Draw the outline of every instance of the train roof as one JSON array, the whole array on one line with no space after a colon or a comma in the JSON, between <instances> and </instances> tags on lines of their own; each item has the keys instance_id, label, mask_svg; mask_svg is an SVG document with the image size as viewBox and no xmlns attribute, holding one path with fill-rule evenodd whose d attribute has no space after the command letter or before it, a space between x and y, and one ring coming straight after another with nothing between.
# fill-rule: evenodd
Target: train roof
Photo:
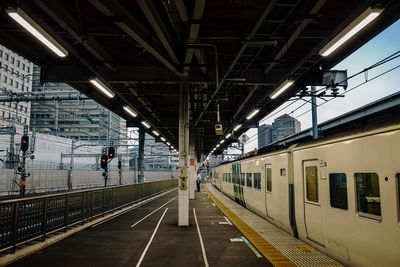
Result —
<instances>
[{"instance_id":1,"label":"train roof","mask_svg":"<svg viewBox=\"0 0 400 267\"><path fill-rule=\"evenodd\" d=\"M393 125L400 124L400 92L397 92L381 99L329 120L319 124L318 127L319 137L318 142L340 137L352 134L365 132ZM305 130L272 143L267 146L260 149L249 152L239 157L238 159L221 163L221 165L243 159L278 151L287 148L292 145L297 144L303 145L315 142L312 137L312 127Z\"/></svg>"}]
</instances>

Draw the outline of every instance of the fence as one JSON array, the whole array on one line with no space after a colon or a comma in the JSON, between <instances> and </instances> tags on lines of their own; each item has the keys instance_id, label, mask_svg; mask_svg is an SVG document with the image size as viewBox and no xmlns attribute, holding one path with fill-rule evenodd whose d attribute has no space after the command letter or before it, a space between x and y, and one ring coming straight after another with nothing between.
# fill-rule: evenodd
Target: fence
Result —
<instances>
[{"instance_id":1,"label":"fence","mask_svg":"<svg viewBox=\"0 0 400 267\"><path fill-rule=\"evenodd\" d=\"M44 240L48 234L78 223L83 223L92 218L101 214L144 199L160 193L177 187L178 183L178 179L171 179L123 186L99 189L78 191L58 194L5 201L0 202L0 252L9 249L15 250L16 246L34 239L41 238Z\"/></svg>"}]
</instances>

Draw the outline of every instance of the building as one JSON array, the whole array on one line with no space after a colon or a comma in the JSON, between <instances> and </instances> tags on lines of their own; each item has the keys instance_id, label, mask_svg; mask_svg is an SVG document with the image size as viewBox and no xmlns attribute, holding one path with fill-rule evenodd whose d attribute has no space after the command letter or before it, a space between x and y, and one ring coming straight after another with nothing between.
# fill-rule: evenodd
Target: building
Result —
<instances>
[{"instance_id":1,"label":"building","mask_svg":"<svg viewBox=\"0 0 400 267\"><path fill-rule=\"evenodd\" d=\"M266 146L272 142L272 127L271 125L263 124L258 127L258 147L259 149Z\"/></svg>"},{"instance_id":2,"label":"building","mask_svg":"<svg viewBox=\"0 0 400 267\"><path fill-rule=\"evenodd\" d=\"M31 62L7 48L1 45L0 46L0 95L9 95L19 93L30 92L32 88L33 65ZM15 125L17 133L22 133L24 125L29 125L30 121L30 110L31 106L29 102L0 102L0 127L7 127Z\"/></svg>"},{"instance_id":3,"label":"building","mask_svg":"<svg viewBox=\"0 0 400 267\"><path fill-rule=\"evenodd\" d=\"M42 133L46 133L78 140L89 141L94 141L104 145L109 140L115 140L126 139L127 135L126 128L126 121L120 117L91 99L82 100L76 99L77 100L50 101L46 102L32 102L31 123L30 128ZM70 86L64 83L46 83L42 85L37 81L40 79L35 79L32 90L36 93L45 93L46 95L55 94L74 94L79 95L79 92ZM40 68L34 65L34 73L38 78L40 75Z\"/></svg>"},{"instance_id":4,"label":"building","mask_svg":"<svg viewBox=\"0 0 400 267\"><path fill-rule=\"evenodd\" d=\"M283 115L275 119L272 125L271 132L272 130L272 142L273 142L277 141L301 131L301 123L296 119L286 114Z\"/></svg>"}]
</instances>

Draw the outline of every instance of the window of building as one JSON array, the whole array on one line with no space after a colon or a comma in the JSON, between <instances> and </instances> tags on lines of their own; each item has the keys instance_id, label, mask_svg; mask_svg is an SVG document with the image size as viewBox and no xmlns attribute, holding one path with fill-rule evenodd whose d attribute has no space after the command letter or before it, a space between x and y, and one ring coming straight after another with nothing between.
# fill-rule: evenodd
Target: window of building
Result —
<instances>
[{"instance_id":1,"label":"window of building","mask_svg":"<svg viewBox=\"0 0 400 267\"><path fill-rule=\"evenodd\" d=\"M381 201L379 187L379 176L375 173L355 173L356 186L357 206L358 213L363 216L370 217L376 219L380 219L381 215Z\"/></svg>"},{"instance_id":2,"label":"window of building","mask_svg":"<svg viewBox=\"0 0 400 267\"><path fill-rule=\"evenodd\" d=\"M252 173L246 173L246 183L247 187L252 187Z\"/></svg>"},{"instance_id":3,"label":"window of building","mask_svg":"<svg viewBox=\"0 0 400 267\"><path fill-rule=\"evenodd\" d=\"M306 166L305 170L306 176L306 193L307 199L308 201L317 202L319 201L318 190L318 170L317 166Z\"/></svg>"},{"instance_id":4,"label":"window of building","mask_svg":"<svg viewBox=\"0 0 400 267\"><path fill-rule=\"evenodd\" d=\"M7 59L8 61L9 56L6 52L4 57L6 61Z\"/></svg>"},{"instance_id":5,"label":"window of building","mask_svg":"<svg viewBox=\"0 0 400 267\"><path fill-rule=\"evenodd\" d=\"M22 70L25 70L25 65L26 64L22 63Z\"/></svg>"},{"instance_id":6,"label":"window of building","mask_svg":"<svg viewBox=\"0 0 400 267\"><path fill-rule=\"evenodd\" d=\"M272 192L272 169L270 168L266 168L266 185L267 185L266 187L268 192Z\"/></svg>"},{"instance_id":7,"label":"window of building","mask_svg":"<svg viewBox=\"0 0 400 267\"><path fill-rule=\"evenodd\" d=\"M331 173L330 175L329 173L330 195L330 203L331 207L333 207L346 210L348 209L347 186L347 179L345 174L343 173Z\"/></svg>"},{"instance_id":8,"label":"window of building","mask_svg":"<svg viewBox=\"0 0 400 267\"><path fill-rule=\"evenodd\" d=\"M257 189L261 190L261 173L255 173L253 174L254 180L254 188Z\"/></svg>"},{"instance_id":9,"label":"window of building","mask_svg":"<svg viewBox=\"0 0 400 267\"><path fill-rule=\"evenodd\" d=\"M27 67L27 71L29 74L30 70L30 67L28 65Z\"/></svg>"},{"instance_id":10,"label":"window of building","mask_svg":"<svg viewBox=\"0 0 400 267\"><path fill-rule=\"evenodd\" d=\"M18 87L19 84L17 80L15 83L15 88L19 88Z\"/></svg>"},{"instance_id":11,"label":"window of building","mask_svg":"<svg viewBox=\"0 0 400 267\"><path fill-rule=\"evenodd\" d=\"M6 117L5 116L5 111L2 111L2 118Z\"/></svg>"},{"instance_id":12,"label":"window of building","mask_svg":"<svg viewBox=\"0 0 400 267\"><path fill-rule=\"evenodd\" d=\"M2 56L3 52L0 50L0 59Z\"/></svg>"},{"instance_id":13,"label":"window of building","mask_svg":"<svg viewBox=\"0 0 400 267\"><path fill-rule=\"evenodd\" d=\"M18 59L16 62L16 66L19 67L20 67L20 61Z\"/></svg>"},{"instance_id":14,"label":"window of building","mask_svg":"<svg viewBox=\"0 0 400 267\"><path fill-rule=\"evenodd\" d=\"M13 80L11 79L9 79L9 85L13 86L11 85L13 85Z\"/></svg>"},{"instance_id":15,"label":"window of building","mask_svg":"<svg viewBox=\"0 0 400 267\"><path fill-rule=\"evenodd\" d=\"M24 124L27 124L27 118L24 118Z\"/></svg>"},{"instance_id":16,"label":"window of building","mask_svg":"<svg viewBox=\"0 0 400 267\"><path fill-rule=\"evenodd\" d=\"M11 57L11 60L10 60L13 65L14 63L14 57Z\"/></svg>"}]
</instances>

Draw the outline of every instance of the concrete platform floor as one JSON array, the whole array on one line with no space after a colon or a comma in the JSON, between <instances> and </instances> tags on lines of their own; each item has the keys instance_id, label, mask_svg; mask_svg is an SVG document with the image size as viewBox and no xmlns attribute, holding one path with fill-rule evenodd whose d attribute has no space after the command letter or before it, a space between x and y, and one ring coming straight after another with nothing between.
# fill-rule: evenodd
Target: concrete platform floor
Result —
<instances>
[{"instance_id":1,"label":"concrete platform floor","mask_svg":"<svg viewBox=\"0 0 400 267\"><path fill-rule=\"evenodd\" d=\"M190 227L177 227L177 190L149 203L96 226L88 228L57 243L20 260L8 266L115 266L209 266L273 266L264 258L260 258L243 242L232 242L230 238L239 238L243 235L233 226L226 221L222 213L213 203L205 192L196 193L196 199L190 201ZM194 214L195 212L205 250L205 258L202 250ZM159 228L155 230L159 222Z\"/></svg>"}]
</instances>

